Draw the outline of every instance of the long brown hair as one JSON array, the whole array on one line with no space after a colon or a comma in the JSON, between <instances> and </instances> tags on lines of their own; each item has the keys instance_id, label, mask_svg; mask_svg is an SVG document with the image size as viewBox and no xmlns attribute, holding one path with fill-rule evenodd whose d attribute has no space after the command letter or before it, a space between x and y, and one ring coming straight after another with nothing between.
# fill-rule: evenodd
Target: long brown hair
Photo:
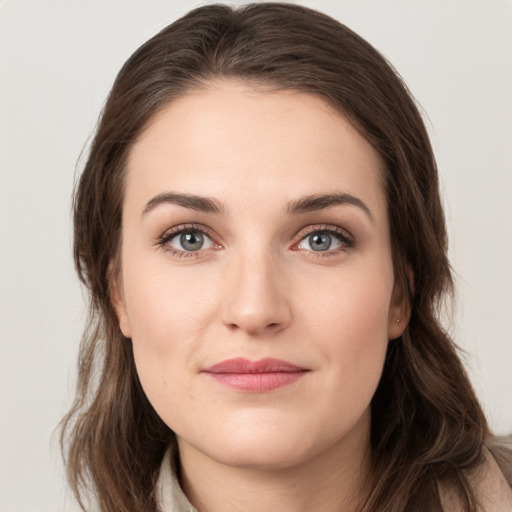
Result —
<instances>
[{"instance_id":1,"label":"long brown hair","mask_svg":"<svg viewBox=\"0 0 512 512\"><path fill-rule=\"evenodd\" d=\"M452 291L445 222L440 198L436 165L426 129L411 94L388 62L371 45L342 24L314 10L290 4L262 3L235 9L218 4L195 9L157 34L134 53L119 73L107 101L83 171L76 188L74 207L74 257L79 276L90 292L90 317L81 343L77 394L72 408L63 421L62 440L70 483L79 501L92 491L103 512L155 511L154 482L165 450L175 437L149 404L137 377L130 341L122 336L110 301L109 276L118 271L125 165L131 147L157 112L173 100L217 77L233 78L272 90L294 90L316 95L335 107L369 140L385 164L385 187L389 211L393 260L396 279L410 297L411 319L402 337L390 342L382 378L372 402L371 438L374 480L362 509L366 512L401 512L407 510L440 510L437 482L446 481L458 494L465 509L475 511L476 499L467 474L482 462L484 444L489 434L487 423L452 341L437 319L444 297Z\"/></svg>"}]
</instances>

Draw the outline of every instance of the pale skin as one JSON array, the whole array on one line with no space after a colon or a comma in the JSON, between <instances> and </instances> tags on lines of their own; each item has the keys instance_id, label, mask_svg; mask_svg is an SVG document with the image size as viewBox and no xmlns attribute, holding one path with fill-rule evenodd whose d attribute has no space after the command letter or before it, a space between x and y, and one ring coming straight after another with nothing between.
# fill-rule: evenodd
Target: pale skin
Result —
<instances>
[{"instance_id":1,"label":"pale skin","mask_svg":"<svg viewBox=\"0 0 512 512\"><path fill-rule=\"evenodd\" d=\"M112 300L123 334L132 340L136 365L144 390L158 414L177 435L183 490L199 512L262 511L353 511L364 492L364 479L369 470L370 402L378 384L388 343L401 335L408 321L407 304L395 283L391 254L388 215L383 185L382 164L375 150L344 118L319 98L293 91L269 92L232 81L218 81L172 102L157 115L133 147L129 158L123 210L121 270L113 279ZM271 391L247 392L222 385L203 372L205 368L236 356L256 361L268 357L284 360L306 370L299 380ZM185 230L195 245L185 245L179 230ZM313 199L325 196L322 203Z\"/></svg>"}]
</instances>

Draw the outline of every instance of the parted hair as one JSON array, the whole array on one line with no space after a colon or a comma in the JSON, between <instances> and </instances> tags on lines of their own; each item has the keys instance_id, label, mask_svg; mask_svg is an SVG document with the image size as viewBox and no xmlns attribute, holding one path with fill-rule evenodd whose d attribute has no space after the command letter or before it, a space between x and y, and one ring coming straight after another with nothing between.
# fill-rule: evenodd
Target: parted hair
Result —
<instances>
[{"instance_id":1,"label":"parted hair","mask_svg":"<svg viewBox=\"0 0 512 512\"><path fill-rule=\"evenodd\" d=\"M69 482L85 511L91 494L102 512L147 512L157 510L154 485L166 446L175 441L173 432L158 416L146 398L136 373L131 340L122 337L110 298L110 279L120 268L121 223L126 164L130 149L157 113L174 100L217 79L235 79L266 90L292 90L319 96L344 116L370 142L382 160L385 193L387 198L395 279L409 299L410 320L401 338L389 342L382 378L371 404L371 438L372 470L368 477L368 492L361 505L361 512L396 512L441 509L437 484L444 481L454 489L465 511L474 512L478 503L468 475L482 463L485 446L490 440L489 428L454 344L439 319L446 297L451 297L453 285L447 254L447 238L435 159L419 109L397 72L374 47L341 23L317 11L292 4L258 3L236 8L213 4L192 10L143 44L121 68L106 102L74 194L74 256L77 273L90 294L89 317L80 348L76 397L71 409L62 422L61 439Z\"/></svg>"}]
</instances>

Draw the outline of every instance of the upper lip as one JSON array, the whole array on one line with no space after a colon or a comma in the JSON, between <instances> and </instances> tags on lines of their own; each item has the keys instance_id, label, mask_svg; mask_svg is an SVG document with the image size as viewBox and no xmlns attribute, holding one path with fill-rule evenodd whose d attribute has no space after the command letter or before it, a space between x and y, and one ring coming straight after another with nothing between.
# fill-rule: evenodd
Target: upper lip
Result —
<instances>
[{"instance_id":1,"label":"upper lip","mask_svg":"<svg viewBox=\"0 0 512 512\"><path fill-rule=\"evenodd\" d=\"M251 374L266 373L299 372L308 371L305 369L283 360L272 358L264 358L257 361L252 361L245 358L238 357L236 358L225 360L204 369L203 372L210 373L215 373L219 374L223 373L236 374Z\"/></svg>"}]
</instances>

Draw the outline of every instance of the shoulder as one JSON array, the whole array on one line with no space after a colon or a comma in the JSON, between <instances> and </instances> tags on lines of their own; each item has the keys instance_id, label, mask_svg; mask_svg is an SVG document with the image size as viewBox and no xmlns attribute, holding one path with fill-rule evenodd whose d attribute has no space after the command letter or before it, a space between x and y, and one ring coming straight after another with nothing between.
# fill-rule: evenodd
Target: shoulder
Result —
<instances>
[{"instance_id":1,"label":"shoulder","mask_svg":"<svg viewBox=\"0 0 512 512\"><path fill-rule=\"evenodd\" d=\"M478 500L478 512L512 512L512 489L494 455L494 444L490 450L486 449L484 460L483 464L471 475L470 479L474 487L475 493ZM439 484L441 502L443 510L453 512L463 512L461 505L455 493L447 486Z\"/></svg>"},{"instance_id":2,"label":"shoulder","mask_svg":"<svg viewBox=\"0 0 512 512\"><path fill-rule=\"evenodd\" d=\"M477 496L479 498L481 510L487 512L508 512L512 511L512 490L502 470L491 452L487 451L484 464L478 478L476 486Z\"/></svg>"}]
</instances>

